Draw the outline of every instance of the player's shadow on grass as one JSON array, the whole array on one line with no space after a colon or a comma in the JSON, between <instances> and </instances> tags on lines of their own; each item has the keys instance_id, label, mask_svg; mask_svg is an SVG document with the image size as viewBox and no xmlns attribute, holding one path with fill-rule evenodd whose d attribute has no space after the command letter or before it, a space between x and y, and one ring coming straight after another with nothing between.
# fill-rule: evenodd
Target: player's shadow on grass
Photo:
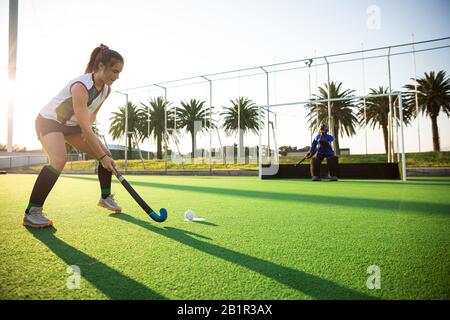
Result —
<instances>
[{"instance_id":1,"label":"player's shadow on grass","mask_svg":"<svg viewBox=\"0 0 450 320\"><path fill-rule=\"evenodd\" d=\"M450 178L448 177L409 177L407 178L407 182L415 181L416 182L420 182L424 181L429 182L434 182L450 184Z\"/></svg>"},{"instance_id":2,"label":"player's shadow on grass","mask_svg":"<svg viewBox=\"0 0 450 320\"><path fill-rule=\"evenodd\" d=\"M450 186L450 180L428 179L414 179L408 178L406 183L400 180L391 181L367 180L340 180L339 183L342 184L364 184L369 186L376 187L383 185L390 186L402 187L404 185L406 186L410 185L427 186L439 186L446 187Z\"/></svg>"},{"instance_id":3,"label":"player's shadow on grass","mask_svg":"<svg viewBox=\"0 0 450 320\"><path fill-rule=\"evenodd\" d=\"M195 221L191 223L206 225L209 226L219 226L216 224L211 222L205 221Z\"/></svg>"},{"instance_id":4,"label":"player's shadow on grass","mask_svg":"<svg viewBox=\"0 0 450 320\"><path fill-rule=\"evenodd\" d=\"M370 208L390 212L398 210L417 212L423 214L444 214L446 215L450 213L448 204L423 202L419 201L400 199L402 200L364 198L347 196L341 196L329 194L323 195L320 194L288 193L268 191L246 190L227 188L186 185L151 182L134 181L130 183L134 186L152 187L156 188L218 195L222 196L239 197L262 199L286 202L287 201L292 202L309 203L323 205L323 204L362 208ZM86 180L97 180L97 177L64 176L68 178ZM119 183L119 182L113 179L113 183Z\"/></svg>"},{"instance_id":5,"label":"player's shadow on grass","mask_svg":"<svg viewBox=\"0 0 450 320\"><path fill-rule=\"evenodd\" d=\"M131 223L160 235L176 241L195 249L216 257L233 263L259 273L291 288L317 299L377 299L377 298L355 290L347 288L336 283L305 272L282 266L275 263L251 256L207 242L200 240L196 238L211 240L201 235L188 231L171 227L160 228L154 226L150 223L142 220L137 219L125 213L110 216L120 220ZM365 284L364 278L361 283Z\"/></svg>"},{"instance_id":6,"label":"player's shadow on grass","mask_svg":"<svg viewBox=\"0 0 450 320\"><path fill-rule=\"evenodd\" d=\"M380 210L385 210L390 212L395 211L399 208L403 211L409 211L429 214L433 213L446 214L450 213L448 204L432 203L400 199L402 200L364 198L345 196L340 196L329 194L325 195L315 194L304 194L300 193L296 194L291 193L245 190L238 189L209 187L186 185L169 184L152 182L141 182L137 181L132 183L133 186L142 186L193 192L215 194L223 196L240 197L246 197L260 199L269 199L274 200L317 204L321 205L326 204L362 208L370 208Z\"/></svg>"},{"instance_id":7,"label":"player's shadow on grass","mask_svg":"<svg viewBox=\"0 0 450 320\"><path fill-rule=\"evenodd\" d=\"M130 300L134 299L145 300L149 299L160 300L165 300L167 298L150 289L142 284L130 278L92 257L77 249L55 236L56 229L52 227L45 229L39 229L27 228L31 234L49 248L55 254L65 262L67 266L74 265L79 266L81 273L81 277L85 279L111 299L115 299L119 300L124 299Z\"/></svg>"}]
</instances>

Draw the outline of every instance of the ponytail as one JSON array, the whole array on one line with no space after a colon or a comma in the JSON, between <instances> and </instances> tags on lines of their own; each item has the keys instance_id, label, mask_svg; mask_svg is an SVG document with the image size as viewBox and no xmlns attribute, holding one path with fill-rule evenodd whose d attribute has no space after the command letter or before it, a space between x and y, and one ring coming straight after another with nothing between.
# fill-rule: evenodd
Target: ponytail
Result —
<instances>
[{"instance_id":1,"label":"ponytail","mask_svg":"<svg viewBox=\"0 0 450 320\"><path fill-rule=\"evenodd\" d=\"M100 63L102 63L106 66L111 66L118 62L124 62L123 58L117 51L110 49L106 45L102 44L95 48L90 55L90 59L86 67L85 73L91 73L96 71Z\"/></svg>"}]
</instances>

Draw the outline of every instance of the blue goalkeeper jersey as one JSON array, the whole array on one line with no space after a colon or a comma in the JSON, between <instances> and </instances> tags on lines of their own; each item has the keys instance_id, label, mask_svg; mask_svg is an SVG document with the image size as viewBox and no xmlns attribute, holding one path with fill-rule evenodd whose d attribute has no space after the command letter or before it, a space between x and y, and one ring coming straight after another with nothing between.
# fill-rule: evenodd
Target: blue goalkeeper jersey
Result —
<instances>
[{"instance_id":1,"label":"blue goalkeeper jersey","mask_svg":"<svg viewBox=\"0 0 450 320\"><path fill-rule=\"evenodd\" d=\"M330 155L334 155L334 152L332 148L332 143L334 139L332 135L326 134L324 135L318 134L313 141L310 148L309 153L314 154L318 147L318 154Z\"/></svg>"}]
</instances>

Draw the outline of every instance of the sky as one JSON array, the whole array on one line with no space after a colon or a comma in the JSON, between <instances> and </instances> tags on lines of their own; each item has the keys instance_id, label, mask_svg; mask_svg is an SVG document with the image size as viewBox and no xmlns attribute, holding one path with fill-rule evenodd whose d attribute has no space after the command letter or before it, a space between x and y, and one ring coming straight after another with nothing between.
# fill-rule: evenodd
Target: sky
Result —
<instances>
[{"instance_id":1,"label":"sky","mask_svg":"<svg viewBox=\"0 0 450 320\"><path fill-rule=\"evenodd\" d=\"M34 120L40 109L71 79L83 73L91 51L102 42L120 52L125 60L125 66L119 80L114 83L113 90L117 90L200 75L358 50L363 46L367 49L411 42L413 32L416 42L450 36L450 0L385 1L381 0L308 1L294 0L153 0L149 1L131 0L19 0L18 46L14 133L14 144L32 149L41 148L34 132ZM363 87L362 62L330 65L331 80L342 81L345 88L355 89L355 94L365 94L369 88L388 85L387 59L365 60L365 87ZM229 105L229 99L242 95L249 97L258 104L266 104L265 75L213 82L213 105L222 106ZM270 104L299 101L308 99L308 69L270 74ZM277 108L277 145L305 146L311 141L305 118L306 114L300 106ZM7 74L8 58L8 0L0 0L0 88L8 88ZM450 72L450 48L416 54L417 75L437 69ZM413 75L413 57L409 55L393 57L391 61L393 89L399 90ZM209 102L209 85L205 83L196 85L168 88L168 99L174 102L195 97ZM113 93L99 113L100 128L107 132L109 116L125 101L122 95ZM432 149L430 119L419 116L422 151ZM8 95L0 96L0 143L6 144ZM131 100L138 104L164 92L153 87L129 92ZM450 119L443 115L438 118L442 147L450 149ZM342 139L341 147L349 147L356 153L362 152L364 129L358 129L355 137ZM406 131L406 151L418 151L417 125L415 121ZM371 153L383 151L381 134L378 129L368 133L368 148ZM321 86L326 80L326 67L311 68L312 93L316 92L316 83ZM254 145L258 141L254 135L247 134L245 144ZM222 136L222 144L237 142L237 137ZM155 143L150 141L142 148L155 150ZM200 136L201 143L207 144L207 136ZM189 149L190 143L187 137L183 143ZM449 40L438 45L449 45Z\"/></svg>"}]
</instances>

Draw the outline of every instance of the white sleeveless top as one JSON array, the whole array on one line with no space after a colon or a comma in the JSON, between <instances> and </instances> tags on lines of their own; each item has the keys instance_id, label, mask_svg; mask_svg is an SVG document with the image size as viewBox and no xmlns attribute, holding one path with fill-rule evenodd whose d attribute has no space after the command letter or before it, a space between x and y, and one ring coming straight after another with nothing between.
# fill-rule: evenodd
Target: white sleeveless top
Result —
<instances>
[{"instance_id":1,"label":"white sleeveless top","mask_svg":"<svg viewBox=\"0 0 450 320\"><path fill-rule=\"evenodd\" d=\"M63 124L70 126L74 126L79 125L78 121L75 115L72 101L71 88L74 84L79 83L85 86L89 96L87 106L89 112L93 113L100 108L102 104L108 96L111 90L109 86L105 84L103 88L100 92L96 89L93 79L93 73L88 73L71 80L65 87L40 110L40 115L45 118L55 120Z\"/></svg>"}]
</instances>

